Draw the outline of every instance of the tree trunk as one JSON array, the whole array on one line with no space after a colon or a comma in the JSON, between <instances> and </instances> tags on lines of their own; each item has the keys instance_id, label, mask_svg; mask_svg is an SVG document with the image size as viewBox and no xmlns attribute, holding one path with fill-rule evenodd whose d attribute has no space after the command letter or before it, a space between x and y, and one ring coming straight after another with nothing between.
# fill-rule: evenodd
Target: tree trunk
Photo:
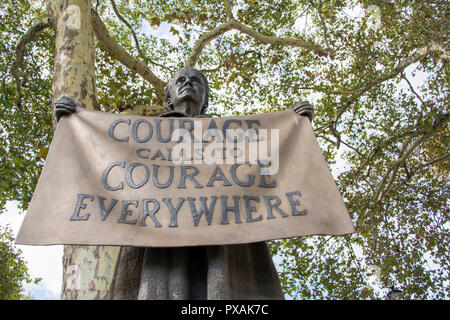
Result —
<instances>
[{"instance_id":1,"label":"tree trunk","mask_svg":"<svg viewBox=\"0 0 450 320\"><path fill-rule=\"evenodd\" d=\"M93 34L91 22L91 0L47 0L47 7L50 21L56 31L54 76L52 87L52 102L65 95L78 103L81 107L89 109L99 109L96 99L95 66L95 52ZM116 263L119 247L69 245L65 245L63 260L63 279L61 295L61 299L100 299L106 294L110 284ZM56 129L56 120L53 112L53 124Z\"/></svg>"}]
</instances>

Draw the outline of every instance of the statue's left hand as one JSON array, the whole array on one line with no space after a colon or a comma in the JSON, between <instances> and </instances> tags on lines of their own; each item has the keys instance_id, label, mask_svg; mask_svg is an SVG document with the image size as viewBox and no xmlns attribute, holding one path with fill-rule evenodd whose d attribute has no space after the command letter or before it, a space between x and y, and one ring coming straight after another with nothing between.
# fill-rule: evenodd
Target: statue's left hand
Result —
<instances>
[{"instance_id":1,"label":"statue's left hand","mask_svg":"<svg viewBox=\"0 0 450 320\"><path fill-rule=\"evenodd\" d=\"M78 104L71 99L66 96L63 96L63 97L55 101L55 115L58 122L62 115L69 114L69 115L73 113L76 109L80 107Z\"/></svg>"},{"instance_id":2,"label":"statue's left hand","mask_svg":"<svg viewBox=\"0 0 450 320\"><path fill-rule=\"evenodd\" d=\"M307 101L301 101L303 102L296 103L291 107L298 115L307 116L311 123L313 119L314 107Z\"/></svg>"}]
</instances>

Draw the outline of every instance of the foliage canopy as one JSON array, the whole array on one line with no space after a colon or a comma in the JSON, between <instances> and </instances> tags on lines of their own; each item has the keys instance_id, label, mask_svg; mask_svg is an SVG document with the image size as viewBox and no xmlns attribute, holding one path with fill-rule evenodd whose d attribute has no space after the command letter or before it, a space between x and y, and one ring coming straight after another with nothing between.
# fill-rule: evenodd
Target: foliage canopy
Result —
<instances>
[{"instance_id":1,"label":"foliage canopy","mask_svg":"<svg viewBox=\"0 0 450 320\"><path fill-rule=\"evenodd\" d=\"M0 300L12 300L25 299L29 298L23 294L23 283L37 283L41 280L40 278L32 279L28 273L28 270L25 262L21 256L21 251L14 248L13 243L13 237L11 229L8 226L4 227L0 227Z\"/></svg>"},{"instance_id":2,"label":"foliage canopy","mask_svg":"<svg viewBox=\"0 0 450 320\"><path fill-rule=\"evenodd\" d=\"M157 105L162 103L161 87L174 71L186 65L204 71L210 82L211 94L210 111L224 115L283 110L302 100L310 100L315 107L314 128L326 160L332 167L340 157L345 160L345 166L340 166L335 178L357 231L354 235L343 237L320 236L273 241L270 248L281 260L280 276L285 293L294 298L383 298L391 286L402 289L405 299L449 298L449 143L450 139L448 106L449 102L449 8L445 1L391 0L258 0L215 1L205 0L177 1L100 1L92 0L92 18L96 40L96 67L97 101L104 112L118 112L136 105ZM48 22L35 23L35 18L44 18L47 13L44 1L3 1L0 10L0 77L1 81L0 140L0 203L3 208L7 200L18 200L24 210L30 201L52 137L51 105L52 99L51 86L55 49L55 31ZM370 285L370 269L375 270L379 280L377 286Z\"/></svg>"}]
</instances>

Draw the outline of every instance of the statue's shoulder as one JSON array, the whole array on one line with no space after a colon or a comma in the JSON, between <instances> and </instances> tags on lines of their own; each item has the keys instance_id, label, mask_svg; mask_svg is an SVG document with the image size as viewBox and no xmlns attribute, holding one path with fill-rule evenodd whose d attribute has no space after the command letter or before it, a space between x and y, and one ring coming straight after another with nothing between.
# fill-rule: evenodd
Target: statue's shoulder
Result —
<instances>
[{"instance_id":1,"label":"statue's shoulder","mask_svg":"<svg viewBox=\"0 0 450 320\"><path fill-rule=\"evenodd\" d=\"M151 116L158 116L162 114L167 111L167 108L163 106L159 105L137 105L135 106L127 109L121 112L121 114L128 115Z\"/></svg>"},{"instance_id":2,"label":"statue's shoulder","mask_svg":"<svg viewBox=\"0 0 450 320\"><path fill-rule=\"evenodd\" d=\"M195 118L213 118L214 115L210 114L203 114L195 116Z\"/></svg>"}]
</instances>

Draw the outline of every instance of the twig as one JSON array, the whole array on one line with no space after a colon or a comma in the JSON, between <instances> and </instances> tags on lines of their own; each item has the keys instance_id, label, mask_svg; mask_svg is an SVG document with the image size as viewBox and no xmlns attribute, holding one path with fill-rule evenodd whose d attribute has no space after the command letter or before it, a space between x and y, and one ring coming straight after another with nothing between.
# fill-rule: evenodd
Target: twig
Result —
<instances>
[{"instance_id":1,"label":"twig","mask_svg":"<svg viewBox=\"0 0 450 320\"><path fill-rule=\"evenodd\" d=\"M158 102L158 104L163 104L164 100L164 88L166 83L159 78L143 63L139 61L128 53L108 32L104 24L96 12L92 10L92 24L94 32L98 40L110 55L117 58L121 63L131 70L139 74L151 84L154 86Z\"/></svg>"},{"instance_id":2,"label":"twig","mask_svg":"<svg viewBox=\"0 0 450 320\"><path fill-rule=\"evenodd\" d=\"M448 152L431 160L418 166L415 170L410 171L408 177L398 186L393 189L396 190L407 183L414 175L422 169L434 164L440 161L444 160L450 156L450 152Z\"/></svg>"},{"instance_id":3,"label":"twig","mask_svg":"<svg viewBox=\"0 0 450 320\"><path fill-rule=\"evenodd\" d=\"M329 44L328 37L328 30L326 26L325 22L321 13L321 8L324 3L323 1L319 6L315 6L313 2L314 1L310 1L311 6L315 7L318 16L321 23L324 34L324 41L327 48L331 53L332 50Z\"/></svg>"},{"instance_id":4,"label":"twig","mask_svg":"<svg viewBox=\"0 0 450 320\"><path fill-rule=\"evenodd\" d=\"M230 30L237 30L252 37L260 43L274 45L281 45L304 48L315 52L320 55L333 56L333 52L327 48L322 48L321 46L311 43L300 38L283 38L264 35L264 34L251 28L236 20L232 15L232 8L231 1L226 1L227 18L227 22L224 23L217 26L213 29L203 34L196 42L185 64L185 68L193 68L196 64L205 46L211 41Z\"/></svg>"},{"instance_id":5,"label":"twig","mask_svg":"<svg viewBox=\"0 0 450 320\"><path fill-rule=\"evenodd\" d=\"M418 138L411 146L407 147L412 139L412 137L407 141L404 144L399 154L399 158L395 161L394 161L389 165L388 169L379 185L378 184L377 192L375 198L376 202L381 202L383 198L388 192L395 178L399 168L402 164L406 162L411 153L422 143L431 137L449 122L450 114L446 113L435 121L431 129L426 131L423 135ZM390 177L386 188L383 187L390 175Z\"/></svg>"},{"instance_id":6,"label":"twig","mask_svg":"<svg viewBox=\"0 0 450 320\"><path fill-rule=\"evenodd\" d=\"M391 79L402 73L405 68L414 63L422 59L432 52L439 52L444 58L448 56L448 51L440 45L435 43L432 43L419 49L411 56L399 62L395 68L390 72L385 74L380 77L373 80L363 87L356 89L351 90L346 93L351 95L346 101L345 105L341 108L332 121L332 125L330 127L331 132L337 139L339 143L341 137L337 131L337 124L342 115L348 110L352 103L358 99L364 94L372 88L379 84Z\"/></svg>"},{"instance_id":7,"label":"twig","mask_svg":"<svg viewBox=\"0 0 450 320\"><path fill-rule=\"evenodd\" d=\"M17 100L16 104L19 109L21 108L22 98L22 94L21 87L26 82L21 80L27 75L22 73L19 69L23 62L26 47L29 42L33 41L36 35L40 32L46 28L50 26L48 18L44 18L34 23L20 39L16 45L14 59L10 69L10 73L15 80L16 84L17 96Z\"/></svg>"},{"instance_id":8,"label":"twig","mask_svg":"<svg viewBox=\"0 0 450 320\"><path fill-rule=\"evenodd\" d=\"M425 103L421 97L417 94L412 85L405 75L403 71L400 76L406 81L410 88L410 89L415 96L420 100L422 104L426 104Z\"/></svg>"},{"instance_id":9,"label":"twig","mask_svg":"<svg viewBox=\"0 0 450 320\"><path fill-rule=\"evenodd\" d=\"M121 20L130 30L135 43L135 45L140 57L146 62L148 62L154 65L169 71L171 73L173 73L173 70L165 66L160 64L145 56L142 51L139 44L139 41L135 32L132 26L131 25L119 12L114 1L115 0L110 0L111 3L114 11L119 20Z\"/></svg>"},{"instance_id":10,"label":"twig","mask_svg":"<svg viewBox=\"0 0 450 320\"><path fill-rule=\"evenodd\" d=\"M360 265L359 267L359 262L357 258L353 248L349 240L349 235L344 235L344 238L346 242L347 246L348 247L349 247L352 258L353 262L354 260L355 266L356 268L361 277L361 278L365 280L365 277L361 270Z\"/></svg>"}]
</instances>

